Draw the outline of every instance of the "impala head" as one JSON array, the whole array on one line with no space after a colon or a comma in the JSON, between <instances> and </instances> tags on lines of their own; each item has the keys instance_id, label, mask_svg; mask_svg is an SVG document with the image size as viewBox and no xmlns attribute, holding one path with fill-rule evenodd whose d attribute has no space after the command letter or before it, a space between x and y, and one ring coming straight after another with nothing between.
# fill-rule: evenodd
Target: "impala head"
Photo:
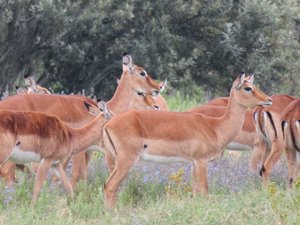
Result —
<instances>
[{"instance_id":1,"label":"impala head","mask_svg":"<svg viewBox=\"0 0 300 225\"><path fill-rule=\"evenodd\" d=\"M254 75L250 75L246 77L245 73L242 72L237 78L235 81L231 90L231 95L235 96L234 97L234 101L236 102L240 105L246 108L250 108L252 109L256 107L256 106L260 106L267 107L272 105L272 99L264 93L253 84L254 79Z\"/></svg>"},{"instance_id":2,"label":"impala head","mask_svg":"<svg viewBox=\"0 0 300 225\"><path fill-rule=\"evenodd\" d=\"M160 106L158 105L156 101L156 97L160 94L158 90L154 91L148 92L140 88L139 88L132 90L134 91L134 95L131 100L130 104L130 108L133 109L151 109L160 110Z\"/></svg>"},{"instance_id":3,"label":"impala head","mask_svg":"<svg viewBox=\"0 0 300 225\"><path fill-rule=\"evenodd\" d=\"M133 63L132 56L124 52L123 57L123 72L122 76L129 76L132 84L132 87L140 87L148 91L152 91L156 90L160 92L161 91L165 88L167 82L159 83L154 80L153 79L142 67L138 66Z\"/></svg>"},{"instance_id":4,"label":"impala head","mask_svg":"<svg viewBox=\"0 0 300 225\"><path fill-rule=\"evenodd\" d=\"M84 104L86 108L91 115L96 116L100 114L101 113L103 113L103 115L107 120L111 119L112 115L113 115L108 108L106 103L100 99L97 99L97 107L94 105L85 101L84 100Z\"/></svg>"},{"instance_id":5,"label":"impala head","mask_svg":"<svg viewBox=\"0 0 300 225\"><path fill-rule=\"evenodd\" d=\"M26 74L24 75L25 83L28 87L29 86L36 85L35 79L30 75L28 74Z\"/></svg>"}]
</instances>

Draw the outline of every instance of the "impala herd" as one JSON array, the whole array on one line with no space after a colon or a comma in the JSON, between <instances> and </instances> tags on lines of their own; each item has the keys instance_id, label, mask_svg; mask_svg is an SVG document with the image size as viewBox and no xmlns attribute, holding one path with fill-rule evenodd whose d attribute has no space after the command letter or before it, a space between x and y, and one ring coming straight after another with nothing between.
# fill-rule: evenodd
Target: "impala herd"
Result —
<instances>
[{"instance_id":1,"label":"impala herd","mask_svg":"<svg viewBox=\"0 0 300 225\"><path fill-rule=\"evenodd\" d=\"M11 96L0 102L0 144L1 148L0 157L0 175L6 181L6 185L13 185L15 178L15 168L29 165L37 173L33 193L32 204L34 204L50 168L54 170L69 195L73 196L73 190L79 179L87 180L87 166L92 151L103 151L110 175L104 185L104 197L107 207L114 207L119 186L132 167L139 159L161 161L187 160L193 163L192 180L193 194L200 192L208 195L208 182L207 178L208 162L222 156L225 148L232 150L254 150L249 165L254 170L262 163L260 173L265 184L274 165L279 159L284 149L288 164L289 178L289 187L292 187L300 167L300 99L286 95L267 96L253 84L253 75L247 76L242 72L233 83L229 97L217 98L206 104L196 107L185 112L170 112L165 100L160 94L166 84L154 81L143 68L134 64L132 58L129 54L124 54L122 63L123 71L116 90L112 98L107 102L100 101L96 102L87 97L79 95L55 95L45 88L37 85L33 77L29 75L24 76L26 88L16 86L17 95ZM70 181L63 169L72 158L72 171Z\"/></svg>"}]
</instances>

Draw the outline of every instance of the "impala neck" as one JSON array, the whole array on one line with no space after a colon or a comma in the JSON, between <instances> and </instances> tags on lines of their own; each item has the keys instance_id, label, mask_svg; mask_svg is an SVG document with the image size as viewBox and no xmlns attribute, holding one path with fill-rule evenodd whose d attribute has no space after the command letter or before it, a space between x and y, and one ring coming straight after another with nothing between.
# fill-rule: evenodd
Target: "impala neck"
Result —
<instances>
[{"instance_id":1,"label":"impala neck","mask_svg":"<svg viewBox=\"0 0 300 225\"><path fill-rule=\"evenodd\" d=\"M247 109L236 102L235 99L234 93L233 92L230 96L226 110L224 115L221 117L217 119L217 133L219 141L219 147L222 149L230 142L236 137L241 130L244 122L245 114Z\"/></svg>"},{"instance_id":2,"label":"impala neck","mask_svg":"<svg viewBox=\"0 0 300 225\"><path fill-rule=\"evenodd\" d=\"M126 74L122 74L120 81L116 90L112 98L107 103L108 108L113 112L115 113L119 113L124 111L128 109L129 108L130 100L131 99L134 92L131 90L130 75Z\"/></svg>"},{"instance_id":3,"label":"impala neck","mask_svg":"<svg viewBox=\"0 0 300 225\"><path fill-rule=\"evenodd\" d=\"M101 113L93 120L87 125L81 128L73 128L72 131L73 149L73 154L75 154L83 150L85 150L89 147L93 145L99 145L102 135L101 129L104 124L107 120L104 117L102 113Z\"/></svg>"}]
</instances>

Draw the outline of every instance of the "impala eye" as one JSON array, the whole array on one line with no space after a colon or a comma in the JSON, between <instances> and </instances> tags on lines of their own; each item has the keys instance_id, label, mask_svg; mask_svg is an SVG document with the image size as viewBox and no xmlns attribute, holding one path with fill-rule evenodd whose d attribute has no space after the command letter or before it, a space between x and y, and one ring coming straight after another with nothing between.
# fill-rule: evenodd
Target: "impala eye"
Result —
<instances>
[{"instance_id":1,"label":"impala eye","mask_svg":"<svg viewBox=\"0 0 300 225\"><path fill-rule=\"evenodd\" d=\"M253 89L249 87L245 87L244 90L247 92L251 92L252 90Z\"/></svg>"},{"instance_id":2,"label":"impala eye","mask_svg":"<svg viewBox=\"0 0 300 225\"><path fill-rule=\"evenodd\" d=\"M159 91L156 90L152 92L152 96L156 97L157 96L159 95Z\"/></svg>"},{"instance_id":3,"label":"impala eye","mask_svg":"<svg viewBox=\"0 0 300 225\"><path fill-rule=\"evenodd\" d=\"M145 76L147 75L145 71L143 71L139 74L144 77Z\"/></svg>"},{"instance_id":4,"label":"impala eye","mask_svg":"<svg viewBox=\"0 0 300 225\"><path fill-rule=\"evenodd\" d=\"M142 92L138 92L136 93L140 96L144 96L145 94Z\"/></svg>"}]
</instances>

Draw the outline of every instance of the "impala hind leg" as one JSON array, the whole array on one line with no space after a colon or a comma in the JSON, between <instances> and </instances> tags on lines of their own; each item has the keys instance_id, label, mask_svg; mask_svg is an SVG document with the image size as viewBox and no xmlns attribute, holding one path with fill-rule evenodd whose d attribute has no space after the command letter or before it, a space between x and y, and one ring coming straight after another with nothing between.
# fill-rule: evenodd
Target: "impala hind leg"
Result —
<instances>
[{"instance_id":1,"label":"impala hind leg","mask_svg":"<svg viewBox=\"0 0 300 225\"><path fill-rule=\"evenodd\" d=\"M64 188L71 198L75 197L74 196L73 188L66 174L62 165L62 164L59 163L59 164L55 166L56 171L57 170L59 176L59 180L60 179L62 183Z\"/></svg>"},{"instance_id":2,"label":"impala hind leg","mask_svg":"<svg viewBox=\"0 0 300 225\"><path fill-rule=\"evenodd\" d=\"M47 177L47 173L49 170L51 166L53 161L50 159L43 159L38 169L35 183L34 188L31 204L33 206L35 203L39 194L41 188L43 184Z\"/></svg>"},{"instance_id":3,"label":"impala hind leg","mask_svg":"<svg viewBox=\"0 0 300 225\"><path fill-rule=\"evenodd\" d=\"M119 186L124 179L128 174L130 170L134 164L136 160L134 157L129 158L129 157L123 155L123 156L118 155L116 159L116 164L113 171L112 172L106 182L104 188L104 197L106 205L110 208L114 207L116 200L117 193Z\"/></svg>"},{"instance_id":4,"label":"impala hind leg","mask_svg":"<svg viewBox=\"0 0 300 225\"><path fill-rule=\"evenodd\" d=\"M113 171L115 166L115 160L116 160L113 154L111 154L108 150L105 154L105 159L110 175Z\"/></svg>"},{"instance_id":5,"label":"impala hind leg","mask_svg":"<svg viewBox=\"0 0 300 225\"><path fill-rule=\"evenodd\" d=\"M207 160L199 159L201 160L194 160L194 165L192 173L192 183L193 193L194 197L199 192L205 195L209 194L208 193L208 183L207 174L208 164Z\"/></svg>"},{"instance_id":6,"label":"impala hind leg","mask_svg":"<svg viewBox=\"0 0 300 225\"><path fill-rule=\"evenodd\" d=\"M289 181L288 179L289 184L289 188L292 188L294 183L297 172L297 153L295 149L290 149L286 148L285 151L287 160L288 168L288 173Z\"/></svg>"},{"instance_id":7,"label":"impala hind leg","mask_svg":"<svg viewBox=\"0 0 300 225\"><path fill-rule=\"evenodd\" d=\"M272 147L271 152L266 160L263 165L261 169L260 174L262 176L264 184L265 183L267 183L269 179L269 176L273 167L279 160L282 152L284 148L283 144L283 140L279 139L276 139L278 140L272 142Z\"/></svg>"}]
</instances>

